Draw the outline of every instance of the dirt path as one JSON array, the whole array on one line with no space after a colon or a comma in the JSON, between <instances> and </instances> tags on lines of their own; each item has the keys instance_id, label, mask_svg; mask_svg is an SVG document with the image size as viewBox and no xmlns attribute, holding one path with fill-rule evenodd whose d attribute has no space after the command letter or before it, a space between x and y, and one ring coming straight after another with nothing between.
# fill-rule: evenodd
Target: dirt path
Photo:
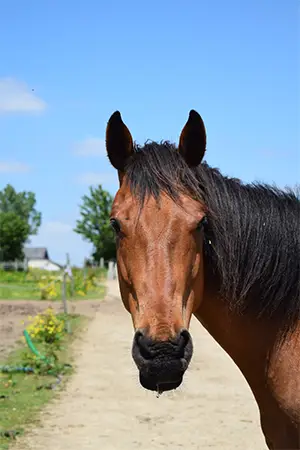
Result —
<instances>
[{"instance_id":1,"label":"dirt path","mask_svg":"<svg viewBox=\"0 0 300 450\"><path fill-rule=\"evenodd\" d=\"M59 399L45 409L42 418L42 426L32 430L30 434L20 440L17 446L17 450L96 450L173 449L266 450L259 426L257 407L247 386L239 372L227 356L198 323L194 322L191 328L194 340L195 354L183 386L175 392L165 394L158 399L155 395L142 389L138 384L137 371L130 356L132 332L131 320L118 299L118 289L116 283L112 283L109 287L110 298L102 303L90 327L78 349L78 370Z\"/></svg>"}]
</instances>

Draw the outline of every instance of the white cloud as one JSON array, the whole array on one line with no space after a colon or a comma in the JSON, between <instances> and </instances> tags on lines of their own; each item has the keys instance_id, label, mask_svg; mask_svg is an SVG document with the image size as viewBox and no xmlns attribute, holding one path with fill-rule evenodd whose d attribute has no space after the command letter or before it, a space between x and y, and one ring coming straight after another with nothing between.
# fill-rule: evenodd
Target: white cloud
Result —
<instances>
[{"instance_id":1,"label":"white cloud","mask_svg":"<svg viewBox=\"0 0 300 450\"><path fill-rule=\"evenodd\" d=\"M82 184L89 185L109 184L113 184L117 182L118 181L117 174L112 172L113 173L101 173L91 172L87 172L82 174L78 177L78 182Z\"/></svg>"},{"instance_id":2,"label":"white cloud","mask_svg":"<svg viewBox=\"0 0 300 450\"><path fill-rule=\"evenodd\" d=\"M46 109L46 103L35 94L33 90L24 83L20 81L16 80L12 78L0 78L0 113L20 113L41 112Z\"/></svg>"},{"instance_id":3,"label":"white cloud","mask_svg":"<svg viewBox=\"0 0 300 450\"><path fill-rule=\"evenodd\" d=\"M30 171L31 169L29 165L19 162L10 162L0 161L0 173L26 173ZM0 94L1 96L1 92ZM0 101L1 103L1 99Z\"/></svg>"},{"instance_id":4,"label":"white cloud","mask_svg":"<svg viewBox=\"0 0 300 450\"><path fill-rule=\"evenodd\" d=\"M106 151L105 142L103 139L90 137L82 141L75 143L74 147L73 147L75 155L88 157L89 156L104 156L106 155Z\"/></svg>"}]
</instances>

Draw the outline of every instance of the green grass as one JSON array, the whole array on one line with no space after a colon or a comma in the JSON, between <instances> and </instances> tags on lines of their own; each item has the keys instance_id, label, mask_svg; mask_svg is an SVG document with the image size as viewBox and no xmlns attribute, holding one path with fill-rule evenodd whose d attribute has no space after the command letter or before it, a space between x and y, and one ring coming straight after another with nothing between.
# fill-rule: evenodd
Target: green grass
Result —
<instances>
[{"instance_id":1,"label":"green grass","mask_svg":"<svg viewBox=\"0 0 300 450\"><path fill-rule=\"evenodd\" d=\"M32 283L25 284L21 284L9 283L10 284L0 282L0 299L19 300L17 299L32 300L40 300L40 291L37 286Z\"/></svg>"},{"instance_id":2,"label":"green grass","mask_svg":"<svg viewBox=\"0 0 300 450\"><path fill-rule=\"evenodd\" d=\"M57 386L56 390L50 390L45 387L55 382L55 377L47 375L29 374L0 374L0 450L7 450L13 442L13 434L21 434L31 425L38 420L38 414L47 402L50 401L63 386L65 381L61 384ZM63 348L58 354L60 364L66 363L72 364L72 350L70 346L75 337L79 334L88 319L81 316L71 316L71 323L72 335L66 336L63 341ZM6 361L0 362L0 365L22 365L22 355L24 351L24 346L13 352ZM3 437L4 432L11 433L11 437ZM42 353L42 347L38 348ZM67 373L65 379L67 379Z\"/></svg>"},{"instance_id":3,"label":"green grass","mask_svg":"<svg viewBox=\"0 0 300 450\"><path fill-rule=\"evenodd\" d=\"M41 300L41 289L38 283L46 277L50 284L51 282L51 276L57 277L62 274L58 273L54 275L46 271L36 270L30 270L28 273L24 272L6 271L0 270L0 300ZM102 283L106 276L106 270L102 269L88 269L87 276L94 274L97 281L97 285L91 285L86 295L81 295L77 292L82 292L83 280L83 271L79 269L74 269L75 289L75 294L72 299L78 300L103 298L105 294L105 288ZM50 300L61 300L61 283L58 281L57 288L57 294L56 298ZM67 283L67 297L70 299L71 284Z\"/></svg>"},{"instance_id":4,"label":"green grass","mask_svg":"<svg viewBox=\"0 0 300 450\"><path fill-rule=\"evenodd\" d=\"M35 285L25 284L21 285L15 284L4 284L0 283L0 300L41 300L40 290ZM105 295L106 289L104 285L99 285L95 290L91 290L84 296L75 294L73 298L68 297L68 300L81 300L98 299L102 299ZM61 301L61 297L53 300L54 301Z\"/></svg>"},{"instance_id":5,"label":"green grass","mask_svg":"<svg viewBox=\"0 0 300 450\"><path fill-rule=\"evenodd\" d=\"M88 300L99 299L103 299L106 293L106 286L102 285L100 286L98 286L97 289L93 290L90 290L87 295L83 296L79 295L73 295L75 296L71 299L74 300Z\"/></svg>"}]
</instances>

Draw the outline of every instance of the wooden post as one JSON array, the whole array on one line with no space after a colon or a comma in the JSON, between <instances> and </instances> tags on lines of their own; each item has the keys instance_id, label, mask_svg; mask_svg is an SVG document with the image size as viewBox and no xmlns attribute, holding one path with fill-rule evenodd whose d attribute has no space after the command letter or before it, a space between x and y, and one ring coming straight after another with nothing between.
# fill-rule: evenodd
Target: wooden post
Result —
<instances>
[{"instance_id":1,"label":"wooden post","mask_svg":"<svg viewBox=\"0 0 300 450\"><path fill-rule=\"evenodd\" d=\"M68 317L68 313L67 294L67 289L66 282L67 274L65 268L63 272L62 292L62 296L64 311L64 313L66 317L66 329L67 333L70 333L71 331L70 322Z\"/></svg>"},{"instance_id":2,"label":"wooden post","mask_svg":"<svg viewBox=\"0 0 300 450\"><path fill-rule=\"evenodd\" d=\"M113 280L114 278L114 263L113 261L109 261L108 264L108 268L107 279L109 280Z\"/></svg>"},{"instance_id":3,"label":"wooden post","mask_svg":"<svg viewBox=\"0 0 300 450\"><path fill-rule=\"evenodd\" d=\"M83 279L84 283L86 282L87 274L87 262L85 257L84 261L83 272Z\"/></svg>"},{"instance_id":4,"label":"wooden post","mask_svg":"<svg viewBox=\"0 0 300 450\"><path fill-rule=\"evenodd\" d=\"M71 265L70 257L68 253L66 254L67 266L68 274L70 278L71 284L71 298L74 298L74 290L75 292L74 285L74 279L72 270Z\"/></svg>"},{"instance_id":5,"label":"wooden post","mask_svg":"<svg viewBox=\"0 0 300 450\"><path fill-rule=\"evenodd\" d=\"M68 314L67 296L66 281L66 275L65 269L63 273L62 291L62 297L64 310L64 314Z\"/></svg>"}]
</instances>

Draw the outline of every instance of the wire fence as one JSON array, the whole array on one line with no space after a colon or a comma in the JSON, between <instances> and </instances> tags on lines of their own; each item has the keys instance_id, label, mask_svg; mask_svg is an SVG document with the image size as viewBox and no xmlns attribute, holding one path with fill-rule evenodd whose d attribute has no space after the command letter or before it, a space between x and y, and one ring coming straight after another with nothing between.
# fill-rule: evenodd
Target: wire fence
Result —
<instances>
[{"instance_id":1,"label":"wire fence","mask_svg":"<svg viewBox=\"0 0 300 450\"><path fill-rule=\"evenodd\" d=\"M25 259L24 261L17 261L4 262L0 262L0 269L10 271L8 270L21 271L27 271L28 269L28 260Z\"/></svg>"}]
</instances>

